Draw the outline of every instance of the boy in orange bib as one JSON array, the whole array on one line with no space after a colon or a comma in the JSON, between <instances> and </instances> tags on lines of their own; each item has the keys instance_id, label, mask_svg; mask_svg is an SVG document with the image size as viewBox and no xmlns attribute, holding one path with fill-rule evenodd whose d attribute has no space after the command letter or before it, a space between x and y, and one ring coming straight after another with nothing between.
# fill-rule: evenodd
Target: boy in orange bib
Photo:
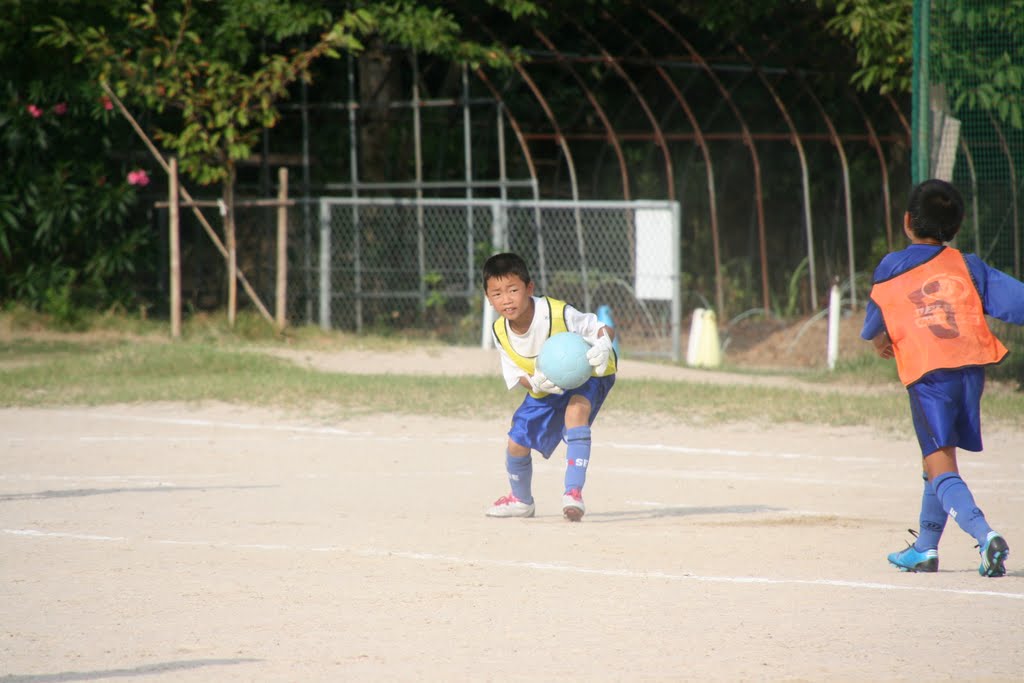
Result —
<instances>
[{"instance_id":1,"label":"boy in orange bib","mask_svg":"<svg viewBox=\"0 0 1024 683\"><path fill-rule=\"evenodd\" d=\"M1009 547L1005 539L991 528L957 469L957 448L981 452L980 402L984 387L985 367L1002 361L1009 352L988 328L985 315L1016 324L1024 324L1024 284L987 264L973 254L966 255L944 244L955 238L963 217L963 201L957 189L943 180L925 180L911 191L903 229L912 244L903 250L886 255L876 269L861 337L871 341L882 358L895 358L900 379L907 388L915 430L923 456L924 484L919 527L914 545L888 555L889 562L903 572L938 572L938 544L949 516L977 541L981 556L980 575L989 577L1004 576Z\"/></svg>"}]
</instances>

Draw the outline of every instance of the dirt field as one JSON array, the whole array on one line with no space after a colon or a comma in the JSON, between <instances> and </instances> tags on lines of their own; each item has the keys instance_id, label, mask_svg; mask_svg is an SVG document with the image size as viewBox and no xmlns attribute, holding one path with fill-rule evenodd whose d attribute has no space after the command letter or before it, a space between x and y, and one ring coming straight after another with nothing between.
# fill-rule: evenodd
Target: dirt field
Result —
<instances>
[{"instance_id":1,"label":"dirt field","mask_svg":"<svg viewBox=\"0 0 1024 683\"><path fill-rule=\"evenodd\" d=\"M913 436L893 441L860 429L651 426L603 416L595 426L584 522L570 525L559 514L564 447L549 462L536 458L534 483L539 515L530 520L485 518L485 506L508 490L503 467L504 420L441 420L380 415L332 425L228 405L151 405L96 408L0 410L0 573L4 594L0 620L0 682L145 681L1001 681L1024 679L1024 570L1024 464L1020 458L1024 432L989 432L984 455L963 455L961 468L990 520L1016 549L1004 579L982 579L973 540L950 523L940 549L939 574L900 574L886 564L885 554L902 547L916 521L921 485ZM461 354L458 367L445 365L443 354L427 365L449 372L496 372L496 358ZM363 354L362 371L403 371L395 359ZM326 370L342 366L340 359L300 353L293 359ZM644 381L647 365L625 365L620 381ZM740 381L702 372L703 380Z\"/></svg>"}]
</instances>

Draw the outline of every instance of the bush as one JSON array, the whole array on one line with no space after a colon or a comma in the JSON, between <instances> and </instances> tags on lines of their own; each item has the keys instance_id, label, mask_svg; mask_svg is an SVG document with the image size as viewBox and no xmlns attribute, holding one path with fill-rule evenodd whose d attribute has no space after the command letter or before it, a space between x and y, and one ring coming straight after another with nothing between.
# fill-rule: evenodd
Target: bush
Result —
<instances>
[{"instance_id":1,"label":"bush","mask_svg":"<svg viewBox=\"0 0 1024 683\"><path fill-rule=\"evenodd\" d=\"M134 142L130 132L118 119L96 83L77 67L56 73L51 64L63 58L37 46L37 37L25 27L38 25L54 11L45 4L25 3L10 7L11 14L0 18L0 69L10 77L0 95L0 239L0 300L21 302L71 323L76 307L103 308L116 303L130 305L139 263L154 263L145 211L141 209L136 187L128 183L128 172L135 171L122 141ZM134 174L136 184L148 180Z\"/></svg>"}]
</instances>

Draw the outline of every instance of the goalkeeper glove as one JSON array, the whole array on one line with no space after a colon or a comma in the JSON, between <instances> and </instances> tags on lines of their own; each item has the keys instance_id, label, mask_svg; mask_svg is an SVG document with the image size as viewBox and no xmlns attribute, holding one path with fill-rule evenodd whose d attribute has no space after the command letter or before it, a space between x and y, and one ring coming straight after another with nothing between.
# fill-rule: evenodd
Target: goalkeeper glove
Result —
<instances>
[{"instance_id":1,"label":"goalkeeper glove","mask_svg":"<svg viewBox=\"0 0 1024 683\"><path fill-rule=\"evenodd\" d=\"M588 362L594 367L597 375L602 375L607 369L610 357L613 347L613 342L609 336L599 336L587 353Z\"/></svg>"},{"instance_id":2,"label":"goalkeeper glove","mask_svg":"<svg viewBox=\"0 0 1024 683\"><path fill-rule=\"evenodd\" d=\"M533 376L527 378L534 393L563 394L564 390L559 387L549 379L537 368Z\"/></svg>"}]
</instances>

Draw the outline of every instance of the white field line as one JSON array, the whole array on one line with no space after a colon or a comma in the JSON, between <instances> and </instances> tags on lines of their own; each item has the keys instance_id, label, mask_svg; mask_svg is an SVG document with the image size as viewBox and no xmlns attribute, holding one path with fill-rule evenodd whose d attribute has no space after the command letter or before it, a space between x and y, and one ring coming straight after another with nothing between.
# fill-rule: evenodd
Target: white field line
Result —
<instances>
[{"instance_id":1,"label":"white field line","mask_svg":"<svg viewBox=\"0 0 1024 683\"><path fill-rule=\"evenodd\" d=\"M312 437L340 437L344 440L380 442L418 442L424 439L420 436L395 436L353 431L329 427L216 421L196 418L181 418L146 416L135 416L113 413L88 413L54 410L53 414L80 418L84 417L143 423L252 431L271 431L291 434L293 438ZM886 460L867 457L835 455L827 456L803 453L719 448L703 448L677 445L626 443L600 441L601 447L634 451L647 451L743 458L804 459L867 463L882 462ZM9 435L3 438L9 442L34 442L67 440L90 441L164 441L225 439L224 435L210 435L206 437L170 435L151 436L140 435L126 436L117 434L101 436L23 436ZM487 437L455 434L432 437L433 441L441 443L491 443L503 441L501 436Z\"/></svg>"},{"instance_id":2,"label":"white field line","mask_svg":"<svg viewBox=\"0 0 1024 683\"><path fill-rule=\"evenodd\" d=\"M118 413L89 413L55 410L50 412L58 415L96 418L107 420L250 431L270 431L288 434L291 439L314 438L329 438L337 440L382 443L415 443L423 440L422 436L396 436L354 431L325 426L286 425L210 420L206 419L145 416L135 416ZM723 448L705 448L671 444L621 443L603 440L599 446L620 450L674 453L731 458L765 458L789 460L802 459L845 463L852 462L865 465L890 462L890 459L844 455L831 455ZM725 471L684 472L677 470L651 470L643 468L622 468L608 467L606 471L635 476L655 476L682 479L710 480L739 479L749 481L777 481L787 483L819 485L840 485L846 482L798 477L776 477ZM149 436L144 435L72 436L13 436L1 437L10 443L17 442L70 440L89 441L135 441L146 442L187 440L192 441L229 441L238 438L220 434L202 437L169 435ZM465 444L493 444L501 438L453 434L430 437L434 443ZM975 478L975 486L989 484L1020 484L1019 480L986 481ZM882 483L849 482L856 486L885 487ZM557 460L553 457L551 461L536 460L535 468ZM972 465L987 466L988 463L972 463Z\"/></svg>"},{"instance_id":3,"label":"white field line","mask_svg":"<svg viewBox=\"0 0 1024 683\"><path fill-rule=\"evenodd\" d=\"M155 539L148 542L163 545L189 545L243 551L274 551L294 553L336 553L368 558L396 559L470 567L481 566L586 575L625 579L712 583L764 586L782 585L827 587L877 591L910 591L937 594L989 597L1024 601L1024 593L1003 592L987 590L957 589L829 579L796 579L750 576L710 576L686 573L675 573L578 566L564 563L534 562L466 557L425 552L394 550L374 548L349 548L338 546L297 546L285 544L233 543L194 540ZM52 538L96 542L134 542L126 537L58 532L49 532L32 529L2 529L3 534L25 538Z\"/></svg>"},{"instance_id":4,"label":"white field line","mask_svg":"<svg viewBox=\"0 0 1024 683\"><path fill-rule=\"evenodd\" d=\"M168 482L154 480L185 479L206 479L230 476L226 474L216 473L205 474L185 473L183 474L165 474L157 475L153 474L139 475L47 475L25 474L0 474L0 481L68 481L75 482L82 481L112 483L129 482L153 486L174 486L175 484Z\"/></svg>"}]
</instances>

